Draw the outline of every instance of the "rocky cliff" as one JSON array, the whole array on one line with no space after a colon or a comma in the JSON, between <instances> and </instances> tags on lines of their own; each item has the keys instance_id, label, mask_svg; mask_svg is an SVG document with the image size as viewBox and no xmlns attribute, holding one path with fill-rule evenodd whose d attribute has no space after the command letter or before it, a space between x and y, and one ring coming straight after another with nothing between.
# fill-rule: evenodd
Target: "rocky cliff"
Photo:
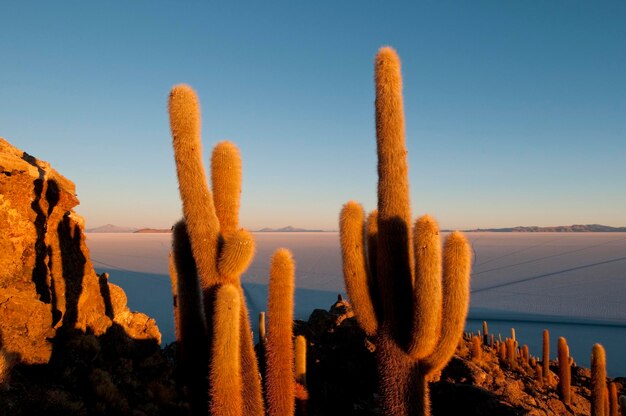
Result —
<instances>
[{"instance_id":1,"label":"rocky cliff","mask_svg":"<svg viewBox=\"0 0 626 416\"><path fill-rule=\"evenodd\" d=\"M126 297L122 289L108 282L106 275L98 276L94 270L85 241L83 219L72 210L79 202L76 196L74 184L60 174L46 162L37 159L0 138L0 347L3 352L10 354L20 362L28 364L49 363L53 348L53 340L61 333L71 330L101 336L114 326L119 327L132 339L160 341L160 333L153 319L141 313L131 312L126 305Z\"/></svg>"}]
</instances>

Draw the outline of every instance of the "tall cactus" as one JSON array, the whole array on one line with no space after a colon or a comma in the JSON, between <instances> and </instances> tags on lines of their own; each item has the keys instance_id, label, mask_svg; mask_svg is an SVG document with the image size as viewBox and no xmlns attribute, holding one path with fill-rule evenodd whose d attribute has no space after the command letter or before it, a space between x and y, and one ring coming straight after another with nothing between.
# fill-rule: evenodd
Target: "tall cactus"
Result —
<instances>
[{"instance_id":1,"label":"tall cactus","mask_svg":"<svg viewBox=\"0 0 626 416\"><path fill-rule=\"evenodd\" d=\"M601 344L595 343L592 349L591 362L591 416L605 416L605 412L607 411L605 404L605 396L607 388L606 377L606 356L604 348Z\"/></svg>"},{"instance_id":2,"label":"tall cactus","mask_svg":"<svg viewBox=\"0 0 626 416\"><path fill-rule=\"evenodd\" d=\"M468 242L461 233L454 232L446 239L442 255L437 224L431 217L425 216L417 220L412 230L402 103L400 61L393 48L383 47L377 55L375 65L376 99L376 127L378 158L378 211L370 214L366 222L362 207L353 200L344 205L340 218L340 236L342 251L344 277L348 293L360 325L368 335L376 337L378 365L382 398L383 413L387 415L430 415L428 380L449 361L462 335L469 302L469 281L471 254Z\"/></svg>"},{"instance_id":3,"label":"tall cactus","mask_svg":"<svg viewBox=\"0 0 626 416\"><path fill-rule=\"evenodd\" d=\"M285 249L277 249L271 260L270 271L266 357L266 386L267 408L269 416L282 416L293 415L295 411L295 402L294 391L295 387L293 333L293 304L295 268L291 253Z\"/></svg>"},{"instance_id":4,"label":"tall cactus","mask_svg":"<svg viewBox=\"0 0 626 416\"><path fill-rule=\"evenodd\" d=\"M238 228L239 202L241 186L241 162L236 146L226 142L219 144L213 154L211 175L215 194L209 189L202 159L202 149L200 137L200 112L196 94L189 86L179 85L172 89L169 99L170 122L179 187L183 207L184 223L180 223L175 227L174 256L178 278L178 291L180 307L180 319L184 321L182 299L186 292L180 285L199 280L203 305L203 323L198 325L192 337L203 337L208 344L213 338L213 320L215 292L222 284L234 284L239 292L240 301L240 367L244 391L242 414L263 416L264 409L259 372L251 335L248 313L239 279L251 261L254 251L254 241L248 232ZM211 349L206 347L203 359L193 364L201 367L209 360L206 352ZM181 344L185 346L191 343L181 330ZM197 309L192 306L188 310L193 315ZM193 381L188 380L189 386L193 385Z\"/></svg>"}]
</instances>

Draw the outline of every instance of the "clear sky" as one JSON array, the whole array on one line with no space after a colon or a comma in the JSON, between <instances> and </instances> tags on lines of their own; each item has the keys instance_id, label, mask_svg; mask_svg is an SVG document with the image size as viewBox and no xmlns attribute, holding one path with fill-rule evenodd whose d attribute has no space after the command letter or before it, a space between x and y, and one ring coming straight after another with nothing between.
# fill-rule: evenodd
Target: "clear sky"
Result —
<instances>
[{"instance_id":1,"label":"clear sky","mask_svg":"<svg viewBox=\"0 0 626 416\"><path fill-rule=\"evenodd\" d=\"M202 106L205 161L217 140L232 139L241 149L244 168L242 224L251 229L286 226L336 229L340 206L349 199L360 200L368 211L376 204L376 164L374 126L373 58L380 45L395 46L402 60L413 215L431 212L445 228L493 227L587 223L626 226L626 1L431 1L419 2L347 1L283 2L137 1L63 2L0 2L0 135L29 153L47 161L76 184L81 205L77 209L91 227L108 224L143 227L169 227L181 214L166 107L169 88L184 81L196 89Z\"/></svg>"}]
</instances>

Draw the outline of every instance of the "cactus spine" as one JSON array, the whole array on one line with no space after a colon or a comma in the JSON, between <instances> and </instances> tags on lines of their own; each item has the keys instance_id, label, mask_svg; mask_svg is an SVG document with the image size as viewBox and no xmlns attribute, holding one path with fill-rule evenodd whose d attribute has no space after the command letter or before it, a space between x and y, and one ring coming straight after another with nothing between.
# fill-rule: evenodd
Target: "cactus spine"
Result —
<instances>
[{"instance_id":1,"label":"cactus spine","mask_svg":"<svg viewBox=\"0 0 626 416\"><path fill-rule=\"evenodd\" d=\"M266 351L266 388L267 408L269 416L278 416L293 415L295 411L295 404L294 391L295 387L293 337L293 302L295 266L290 252L285 249L278 249L271 259L270 271L268 315L268 328Z\"/></svg>"},{"instance_id":2,"label":"cactus spine","mask_svg":"<svg viewBox=\"0 0 626 416\"><path fill-rule=\"evenodd\" d=\"M559 377L559 394L564 404L569 405L571 401L571 368L570 363L569 350L566 339L563 337L559 337L558 342L558 355Z\"/></svg>"},{"instance_id":3,"label":"cactus spine","mask_svg":"<svg viewBox=\"0 0 626 416\"><path fill-rule=\"evenodd\" d=\"M376 353L380 379L383 413L387 415L430 415L428 380L449 361L462 335L469 302L469 280L471 253L468 242L461 233L454 232L446 239L442 255L437 226L434 220L427 216L420 218L412 230L401 87L400 61L393 48L385 47L380 50L375 60L376 106L376 129L378 156L378 211L369 215L367 222L360 204L351 201L344 205L340 218L340 230L344 275L347 290L359 323L367 334L376 337L377 348Z\"/></svg>"},{"instance_id":4,"label":"cactus spine","mask_svg":"<svg viewBox=\"0 0 626 416\"><path fill-rule=\"evenodd\" d=\"M591 416L605 416L605 392L607 388L606 381L606 358L605 351L602 345L597 343L592 347L591 364L591 391Z\"/></svg>"},{"instance_id":5,"label":"cactus spine","mask_svg":"<svg viewBox=\"0 0 626 416\"><path fill-rule=\"evenodd\" d=\"M246 415L263 415L264 409L258 366L253 347L248 314L239 280L241 273L248 267L254 252L254 243L250 234L244 230L238 230L238 215L241 181L241 162L236 148L231 143L221 143L215 149L213 158L212 175L216 192L214 196L209 188L203 163L200 136L200 112L196 94L189 86L179 85L172 89L169 99L170 122L179 188L183 206L184 223L177 224L180 244L174 243L175 260L179 283L180 319L184 321L182 297L188 293L181 289L180 281L186 281L189 287L194 279L200 283L204 314L204 324L198 323L192 337L205 337L204 345L208 345L210 340L214 341L213 320L215 292L222 284L235 284L240 296L240 364L244 391L242 412ZM207 348L201 361L193 361L193 366L206 369L203 363L209 362L206 351L212 350ZM182 346L191 344L181 331ZM187 383L193 391L198 384L188 379ZM188 313L196 314L195 305L189 307ZM188 269L183 278L184 269Z\"/></svg>"}]
</instances>

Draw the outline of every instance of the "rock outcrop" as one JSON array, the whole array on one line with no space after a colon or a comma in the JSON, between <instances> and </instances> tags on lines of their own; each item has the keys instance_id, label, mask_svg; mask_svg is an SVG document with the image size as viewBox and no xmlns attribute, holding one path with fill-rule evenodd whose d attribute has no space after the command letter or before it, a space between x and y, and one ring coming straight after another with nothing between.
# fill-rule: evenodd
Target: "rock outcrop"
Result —
<instances>
[{"instance_id":1,"label":"rock outcrop","mask_svg":"<svg viewBox=\"0 0 626 416\"><path fill-rule=\"evenodd\" d=\"M159 345L161 336L154 320L144 314L130 311L126 305L126 297L122 289L108 282L106 275L97 275L93 268L85 241L83 219L72 210L79 203L75 191L75 185L45 162L37 159L0 138L0 351L11 355L18 363L41 364L49 362L53 349L53 340L63 332L78 331L99 337L114 327L123 330L130 339L152 340Z\"/></svg>"}]
</instances>

